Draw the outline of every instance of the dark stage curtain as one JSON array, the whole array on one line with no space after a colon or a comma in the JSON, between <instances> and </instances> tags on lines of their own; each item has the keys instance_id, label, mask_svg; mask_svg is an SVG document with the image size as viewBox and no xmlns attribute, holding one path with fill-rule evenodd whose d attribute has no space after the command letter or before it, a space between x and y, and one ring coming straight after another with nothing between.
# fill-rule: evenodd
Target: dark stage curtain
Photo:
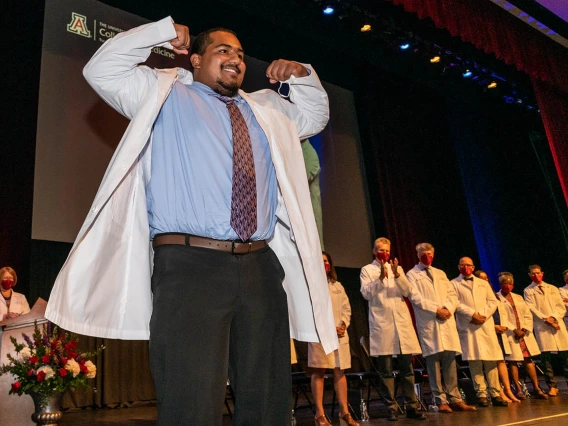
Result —
<instances>
[{"instance_id":1,"label":"dark stage curtain","mask_svg":"<svg viewBox=\"0 0 568 426\"><path fill-rule=\"evenodd\" d=\"M460 171L463 196L467 201L469 217L476 241L480 267L485 270L497 289L497 274L505 270L516 273L516 287L523 287L527 284L526 267L532 263L538 263L550 270L551 266L556 265L561 268L568 251L568 231L566 227L566 217L568 211L562 202L561 191L552 160L538 117L531 113L525 113L503 105L485 105L482 109L456 98L448 100L448 122ZM554 270L547 279L558 279L558 271Z\"/></svg>"}]
</instances>

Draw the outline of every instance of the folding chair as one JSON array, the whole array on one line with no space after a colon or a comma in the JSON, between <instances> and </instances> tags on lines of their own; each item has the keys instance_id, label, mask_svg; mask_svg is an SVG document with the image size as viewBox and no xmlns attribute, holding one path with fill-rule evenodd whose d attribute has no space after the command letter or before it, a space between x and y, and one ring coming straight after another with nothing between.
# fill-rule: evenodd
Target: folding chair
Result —
<instances>
[{"instance_id":1,"label":"folding chair","mask_svg":"<svg viewBox=\"0 0 568 426\"><path fill-rule=\"evenodd\" d=\"M369 344L366 337L362 336L360 339L360 344L370 366L368 373L368 378L367 406L369 406L371 393L371 386L373 387L379 396L380 399L384 401L384 397L383 397L377 384L378 384L381 379L380 374L374 363L369 351ZM403 409L399 405L395 397L395 404L397 409L400 413L404 413ZM393 375L395 375L395 396L396 394L396 376L399 371L393 371Z\"/></svg>"}]
</instances>

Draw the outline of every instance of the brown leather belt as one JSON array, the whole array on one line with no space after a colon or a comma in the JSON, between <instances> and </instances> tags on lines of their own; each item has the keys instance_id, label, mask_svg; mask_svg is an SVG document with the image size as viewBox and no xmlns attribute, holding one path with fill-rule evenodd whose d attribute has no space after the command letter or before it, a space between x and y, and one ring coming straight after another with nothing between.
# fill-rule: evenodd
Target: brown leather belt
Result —
<instances>
[{"instance_id":1,"label":"brown leather belt","mask_svg":"<svg viewBox=\"0 0 568 426\"><path fill-rule=\"evenodd\" d=\"M267 245L265 240L246 242L228 241L218 240L186 234L161 234L154 237L152 244L154 248L164 245L188 245L194 247L206 248L236 254L244 254L256 251L266 247Z\"/></svg>"}]
</instances>

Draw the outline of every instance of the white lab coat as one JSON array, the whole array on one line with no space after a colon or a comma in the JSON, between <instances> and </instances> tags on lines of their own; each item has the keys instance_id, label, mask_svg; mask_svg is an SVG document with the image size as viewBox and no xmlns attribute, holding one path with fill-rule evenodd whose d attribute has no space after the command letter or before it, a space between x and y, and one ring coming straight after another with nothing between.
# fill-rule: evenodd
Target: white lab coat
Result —
<instances>
[{"instance_id":1,"label":"white lab coat","mask_svg":"<svg viewBox=\"0 0 568 426\"><path fill-rule=\"evenodd\" d=\"M568 334L566 326L563 320L566 313L566 308L563 302L557 287L546 283L542 283L544 294L541 292L536 283L532 282L524 291L524 298L533 315L534 331L539 348L542 352L561 351L568 350ZM558 322L560 329L556 330L552 327L545 324L544 319L553 316Z\"/></svg>"},{"instance_id":2,"label":"white lab coat","mask_svg":"<svg viewBox=\"0 0 568 426\"><path fill-rule=\"evenodd\" d=\"M565 306L568 310L568 302L564 302L564 299L568 298L568 284L567 284L564 286L559 288L559 292ZM564 316L564 321L568 329L568 314Z\"/></svg>"},{"instance_id":3,"label":"white lab coat","mask_svg":"<svg viewBox=\"0 0 568 426\"><path fill-rule=\"evenodd\" d=\"M456 308L456 320L462 351L462 359L468 361L494 361L503 360L503 354L495 332L493 315L497 308L499 303L492 288L487 281L475 277L470 281L464 279L461 274L452 281L460 304ZM481 325L476 325L469 323L475 313L485 316L487 320Z\"/></svg>"},{"instance_id":4,"label":"white lab coat","mask_svg":"<svg viewBox=\"0 0 568 426\"><path fill-rule=\"evenodd\" d=\"M513 330L517 328L515 314L512 306L500 292L496 293L498 298L501 302L502 311L501 318L501 324L507 327L505 334L509 343L510 353L505 357L507 361L523 361L524 357L519 342L514 337L515 335ZM538 356L541 352L534 335L533 328L533 318L530 309L521 296L510 292L519 318L520 329L525 329L524 341L531 356Z\"/></svg>"},{"instance_id":5,"label":"white lab coat","mask_svg":"<svg viewBox=\"0 0 568 426\"><path fill-rule=\"evenodd\" d=\"M408 271L406 276L411 285L410 299L414 307L417 328L423 355L427 356L446 351L454 351L458 354L462 353L454 315L458 302L454 287L442 270L430 266L434 280L430 279L419 263ZM436 310L443 306L453 314L448 320L444 321L436 319Z\"/></svg>"},{"instance_id":6,"label":"white lab coat","mask_svg":"<svg viewBox=\"0 0 568 426\"><path fill-rule=\"evenodd\" d=\"M374 260L371 264L364 266L360 272L361 293L368 302L369 306L369 326L370 352L371 356L401 354L421 354L422 352L412 321L410 312L404 298L410 296L410 284L406 278L402 267L398 266L399 278L395 280L391 265L386 263L388 277L380 281L381 270L380 263Z\"/></svg>"},{"instance_id":7,"label":"white lab coat","mask_svg":"<svg viewBox=\"0 0 568 426\"><path fill-rule=\"evenodd\" d=\"M150 245L145 188L150 179L151 135L152 126L175 81L192 84L193 75L185 69L157 70L138 65L146 60L154 46L171 47L167 41L177 37L170 17L121 33L104 43L85 67L84 74L88 82L107 103L132 120L108 167L91 208L52 290L45 316L63 328L82 334L121 339L148 339L152 297L150 286L153 253ZM317 230L311 205L299 140L320 132L329 119L328 98L315 72L307 65L311 76L300 78L290 77L290 103L271 90L263 90L248 94L239 92L248 103L268 139L278 181L279 192L275 236L268 242L277 255L286 273L283 285L287 291L291 337L304 341L321 341L327 353L334 350L338 344Z\"/></svg>"},{"instance_id":8,"label":"white lab coat","mask_svg":"<svg viewBox=\"0 0 568 426\"><path fill-rule=\"evenodd\" d=\"M308 343L308 366L315 368L339 368L343 370L351 367L351 358L348 333L346 329L344 336L339 339L339 348L332 353L326 355L320 343ZM333 308L335 324L338 328L344 321L347 330L350 324L351 310L349 300L341 283L329 281L329 291Z\"/></svg>"},{"instance_id":9,"label":"white lab coat","mask_svg":"<svg viewBox=\"0 0 568 426\"><path fill-rule=\"evenodd\" d=\"M16 292L12 290L12 294L10 304L9 312L14 313L25 314L30 312L30 308L27 300L25 295ZM0 296L0 320L2 320L4 314L8 313L8 308L4 297Z\"/></svg>"}]
</instances>

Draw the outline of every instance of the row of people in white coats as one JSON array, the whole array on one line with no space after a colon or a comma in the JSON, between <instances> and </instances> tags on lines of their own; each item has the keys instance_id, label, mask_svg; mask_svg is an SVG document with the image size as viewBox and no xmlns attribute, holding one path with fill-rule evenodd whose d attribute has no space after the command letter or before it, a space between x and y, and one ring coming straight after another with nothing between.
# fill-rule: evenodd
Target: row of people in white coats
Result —
<instances>
[{"instance_id":1,"label":"row of people in white coats","mask_svg":"<svg viewBox=\"0 0 568 426\"><path fill-rule=\"evenodd\" d=\"M474 275L475 266L469 257L460 258L458 267L460 274L450 281L442 270L433 267L434 247L428 243L421 243L415 246L419 262L405 274L397 259L390 260L390 240L379 237L372 248L376 260L362 268L360 277L362 294L369 304L370 354L376 358L381 380L382 393L388 405L389 420L398 420L394 391L393 360L398 364L407 411L407 417L423 419L418 415L411 356L421 354L425 359L431 391L439 412L475 411L477 407L467 404L462 398L458 385L456 356L461 354L463 360L468 361L478 406L485 407L489 405L505 407L511 402L525 397L520 386L513 392L510 385L505 360L511 361L511 371L515 383L519 383L516 362L524 362L533 383L535 397L544 399L559 394L550 361L551 353L559 353L565 364L568 353L568 334L564 320L568 299L554 286L543 282L543 273L539 265L531 265L528 272L532 282L525 290L525 298L511 292L514 281L511 273L500 273L501 291L495 294L488 281ZM546 380L549 387L548 395L539 388L532 357L540 355L546 371ZM411 303L416 320L416 334L405 298ZM497 324L492 316L499 312ZM568 283L568 270L564 274Z\"/></svg>"}]
</instances>

